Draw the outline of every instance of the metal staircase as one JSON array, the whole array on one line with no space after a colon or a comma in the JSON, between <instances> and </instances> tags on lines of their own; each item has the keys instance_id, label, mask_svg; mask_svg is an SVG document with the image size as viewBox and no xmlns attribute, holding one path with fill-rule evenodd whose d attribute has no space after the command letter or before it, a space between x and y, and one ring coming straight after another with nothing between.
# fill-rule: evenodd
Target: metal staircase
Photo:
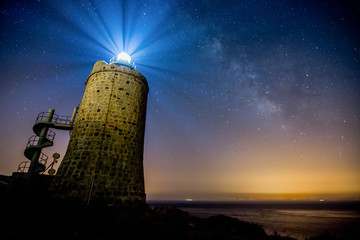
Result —
<instances>
[{"instance_id":1,"label":"metal staircase","mask_svg":"<svg viewBox=\"0 0 360 240\"><path fill-rule=\"evenodd\" d=\"M24 151L25 157L31 161L24 161L19 164L17 172L28 173L36 173L34 174L42 173L46 170L46 166L48 158L46 154L42 153L42 149L44 148L53 146L53 142L55 138L56 133L48 129L53 128L63 130L67 130L71 131L75 122L76 112L77 114L77 108L75 108L72 116L63 116L54 114L54 110L50 108L48 112L41 112L37 117L34 125L33 126L33 131L36 135L31 136L28 141L27 145Z\"/></svg>"}]
</instances>

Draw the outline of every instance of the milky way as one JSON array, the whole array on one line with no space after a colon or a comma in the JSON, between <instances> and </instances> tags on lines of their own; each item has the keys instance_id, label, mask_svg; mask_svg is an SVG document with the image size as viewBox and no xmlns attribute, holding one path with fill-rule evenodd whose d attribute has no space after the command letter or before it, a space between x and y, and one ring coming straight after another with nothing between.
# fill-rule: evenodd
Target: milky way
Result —
<instances>
[{"instance_id":1,"label":"milky way","mask_svg":"<svg viewBox=\"0 0 360 240\"><path fill-rule=\"evenodd\" d=\"M16 170L19 163L26 160L23 155L27 140L33 134L31 129L38 113L54 108L57 114L71 115L73 108L80 103L85 88L84 83L95 62L99 60L107 61L122 51L128 51L139 70L147 79L150 87L146 128L145 159L146 192L150 198L190 197L199 192L236 193L359 193L360 172L359 149L360 98L359 29L360 5L349 1L135 1L94 1L2 1L1 6L1 59L0 63L1 128L0 150L1 154L0 173L9 175ZM68 132L58 132L54 147L43 150L50 156L56 151L64 155L69 137Z\"/></svg>"}]
</instances>

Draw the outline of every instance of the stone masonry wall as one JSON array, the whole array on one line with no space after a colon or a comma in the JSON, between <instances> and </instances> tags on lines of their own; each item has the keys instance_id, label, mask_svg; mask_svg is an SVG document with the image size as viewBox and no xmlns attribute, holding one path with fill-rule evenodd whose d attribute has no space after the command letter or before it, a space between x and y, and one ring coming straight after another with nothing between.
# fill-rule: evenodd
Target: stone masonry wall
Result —
<instances>
[{"instance_id":1,"label":"stone masonry wall","mask_svg":"<svg viewBox=\"0 0 360 240\"><path fill-rule=\"evenodd\" d=\"M75 125L71 135L67 151L50 188L55 193L62 196L79 198L84 200L100 198L108 202L145 201L144 177L143 172L143 151L148 85L146 79L138 72L127 67L114 64L110 64L100 61L94 64L93 70L88 78L84 95L79 110Z\"/></svg>"}]
</instances>

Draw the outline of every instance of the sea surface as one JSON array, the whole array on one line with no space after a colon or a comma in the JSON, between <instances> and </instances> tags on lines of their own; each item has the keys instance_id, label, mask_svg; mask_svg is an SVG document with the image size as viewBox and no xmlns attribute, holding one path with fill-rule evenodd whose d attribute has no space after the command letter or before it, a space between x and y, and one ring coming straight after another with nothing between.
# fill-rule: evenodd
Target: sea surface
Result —
<instances>
[{"instance_id":1,"label":"sea surface","mask_svg":"<svg viewBox=\"0 0 360 240\"><path fill-rule=\"evenodd\" d=\"M269 234L277 233L281 235L286 235L301 240L326 233L334 235L343 239L360 239L360 201L337 202L337 201L326 202L314 201L248 201L226 202L169 201L148 201L149 205L153 207L162 206L166 205L176 207L197 217L206 218L213 215L224 214L244 221L256 223L263 226L264 230Z\"/></svg>"}]
</instances>

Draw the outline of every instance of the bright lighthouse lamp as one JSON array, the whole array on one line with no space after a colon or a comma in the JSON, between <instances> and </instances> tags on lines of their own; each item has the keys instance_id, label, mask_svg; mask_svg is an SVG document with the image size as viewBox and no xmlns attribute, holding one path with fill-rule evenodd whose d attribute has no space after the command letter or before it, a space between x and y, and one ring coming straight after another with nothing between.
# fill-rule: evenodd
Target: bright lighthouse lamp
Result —
<instances>
[{"instance_id":1,"label":"bright lighthouse lamp","mask_svg":"<svg viewBox=\"0 0 360 240\"><path fill-rule=\"evenodd\" d=\"M122 52L118 54L117 58L118 62L119 60L123 60L129 62L129 63L131 62L131 58L130 55L125 52Z\"/></svg>"},{"instance_id":2,"label":"bright lighthouse lamp","mask_svg":"<svg viewBox=\"0 0 360 240\"><path fill-rule=\"evenodd\" d=\"M110 63L118 65L126 66L132 68L130 69L135 69L135 64L131 59L130 55L128 53L124 52L120 52L117 56L116 59L114 56L111 60L110 58Z\"/></svg>"}]
</instances>

